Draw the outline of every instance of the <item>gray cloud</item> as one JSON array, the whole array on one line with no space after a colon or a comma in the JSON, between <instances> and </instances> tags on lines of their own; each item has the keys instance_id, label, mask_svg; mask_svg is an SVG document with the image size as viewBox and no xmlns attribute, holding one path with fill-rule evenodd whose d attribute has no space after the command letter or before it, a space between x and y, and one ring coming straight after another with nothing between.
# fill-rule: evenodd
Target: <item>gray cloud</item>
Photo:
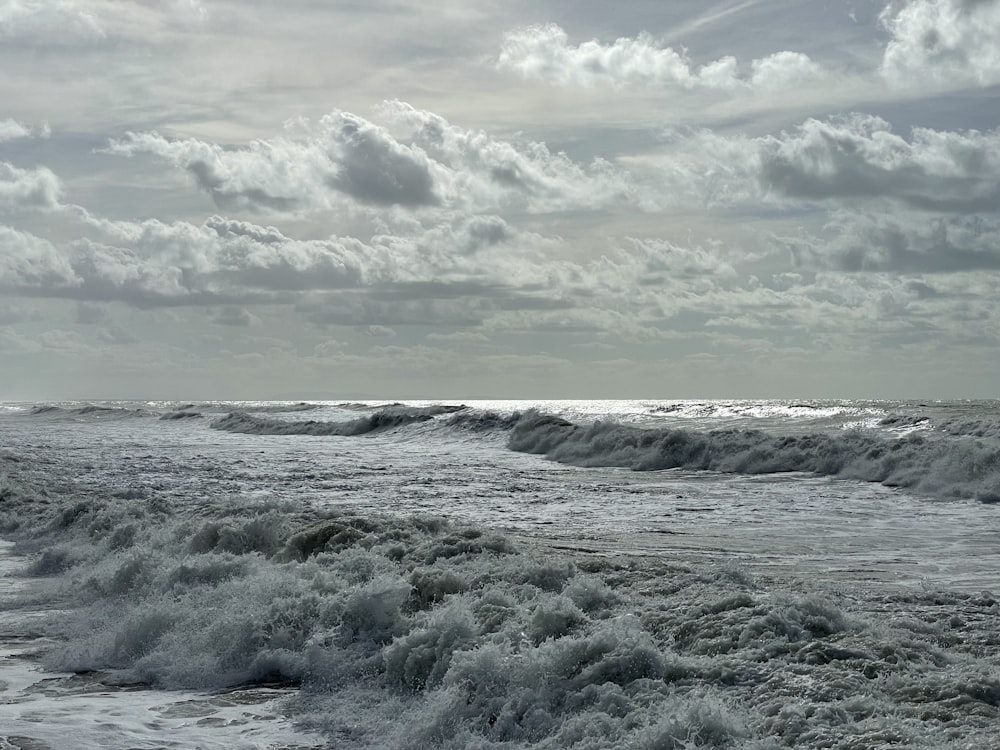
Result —
<instances>
[{"instance_id":1,"label":"gray cloud","mask_svg":"<svg viewBox=\"0 0 1000 750\"><path fill-rule=\"evenodd\" d=\"M977 216L929 217L918 215L894 215L840 212L834 214L823 235L792 241L789 245L802 264L818 263L846 271L888 271L906 273L951 273L969 271L1000 271L1000 221Z\"/></svg>"},{"instance_id":2,"label":"gray cloud","mask_svg":"<svg viewBox=\"0 0 1000 750\"><path fill-rule=\"evenodd\" d=\"M427 158L422 152L403 145L393 139L383 130L360 118L344 113L338 118L339 132L332 140L339 146L338 169L328 179L330 185L363 203L410 206L437 205L440 201L434 190L434 181Z\"/></svg>"},{"instance_id":3,"label":"gray cloud","mask_svg":"<svg viewBox=\"0 0 1000 750\"><path fill-rule=\"evenodd\" d=\"M911 141L892 133L888 123L874 116L854 115L830 121L807 120L796 131L760 140L760 178L765 188L793 200L846 200L893 199L915 208L937 211L976 212L1000 210L1000 132L944 132L921 128L913 129Z\"/></svg>"},{"instance_id":4,"label":"gray cloud","mask_svg":"<svg viewBox=\"0 0 1000 750\"><path fill-rule=\"evenodd\" d=\"M0 3L0 38L39 47L50 46L58 47L87 46L121 40L145 39L171 28L189 29L202 23L207 18L207 12L201 0L174 0L152 3L109 3L102 0L6 0Z\"/></svg>"},{"instance_id":5,"label":"gray cloud","mask_svg":"<svg viewBox=\"0 0 1000 750\"><path fill-rule=\"evenodd\" d=\"M244 308L230 306L218 311L212 318L212 322L218 325L232 326L237 327L248 327L252 325L259 324L259 319Z\"/></svg>"},{"instance_id":6,"label":"gray cloud","mask_svg":"<svg viewBox=\"0 0 1000 750\"><path fill-rule=\"evenodd\" d=\"M92 325L102 323L108 319L108 315L106 310L103 306L85 303L78 303L76 310L76 323L83 325Z\"/></svg>"},{"instance_id":7,"label":"gray cloud","mask_svg":"<svg viewBox=\"0 0 1000 750\"><path fill-rule=\"evenodd\" d=\"M23 311L19 308L15 306L6 304L0 304L0 326L5 326L22 322L26 317Z\"/></svg>"},{"instance_id":8,"label":"gray cloud","mask_svg":"<svg viewBox=\"0 0 1000 750\"><path fill-rule=\"evenodd\" d=\"M665 134L668 152L640 167L645 171L641 190L651 203L714 206L743 204L757 210L762 202L787 206L832 202L838 204L866 204L874 200L932 212L985 213L1000 211L1000 131L944 131L914 127L907 138L894 132L888 122L872 115L852 114L822 120L808 119L793 129L761 137L725 136L706 130Z\"/></svg>"}]
</instances>

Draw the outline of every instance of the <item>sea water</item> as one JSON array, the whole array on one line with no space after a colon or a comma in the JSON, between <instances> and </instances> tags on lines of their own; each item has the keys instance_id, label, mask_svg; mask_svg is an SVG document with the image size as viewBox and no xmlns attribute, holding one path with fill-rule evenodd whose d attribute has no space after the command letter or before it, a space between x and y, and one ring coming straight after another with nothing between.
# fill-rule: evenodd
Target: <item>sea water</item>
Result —
<instances>
[{"instance_id":1,"label":"sea water","mask_svg":"<svg viewBox=\"0 0 1000 750\"><path fill-rule=\"evenodd\" d=\"M994 402L596 401L589 402L227 403L134 402L7 404L0 410L0 608L0 748L339 747L369 748L1000 747L1000 585L1000 405Z\"/></svg>"}]
</instances>

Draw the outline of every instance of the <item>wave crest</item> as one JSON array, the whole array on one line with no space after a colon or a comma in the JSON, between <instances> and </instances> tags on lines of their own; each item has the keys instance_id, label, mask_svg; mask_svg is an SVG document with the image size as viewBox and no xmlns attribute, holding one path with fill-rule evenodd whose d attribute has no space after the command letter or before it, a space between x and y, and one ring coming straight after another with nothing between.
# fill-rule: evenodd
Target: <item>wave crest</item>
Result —
<instances>
[{"instance_id":1,"label":"wave crest","mask_svg":"<svg viewBox=\"0 0 1000 750\"><path fill-rule=\"evenodd\" d=\"M680 429L643 429L606 421L583 426L549 415L530 411L520 418L510 435L508 446L515 451L538 454L562 463L586 467L609 466L629 468L640 472L679 468L749 474L804 472L875 482L942 497L974 497L988 503L1000 497L1000 449L974 439L936 439L912 435L890 440L860 431L849 431L838 434L776 435L756 430L716 430L704 432Z\"/></svg>"},{"instance_id":2,"label":"wave crest","mask_svg":"<svg viewBox=\"0 0 1000 750\"><path fill-rule=\"evenodd\" d=\"M352 436L391 429L418 422L428 421L438 415L452 413L468 407L458 405L437 405L428 407L388 407L370 415L353 420L340 422L322 421L286 421L255 417L243 412L234 412L212 422L210 426L215 429L244 434L273 435Z\"/></svg>"}]
</instances>

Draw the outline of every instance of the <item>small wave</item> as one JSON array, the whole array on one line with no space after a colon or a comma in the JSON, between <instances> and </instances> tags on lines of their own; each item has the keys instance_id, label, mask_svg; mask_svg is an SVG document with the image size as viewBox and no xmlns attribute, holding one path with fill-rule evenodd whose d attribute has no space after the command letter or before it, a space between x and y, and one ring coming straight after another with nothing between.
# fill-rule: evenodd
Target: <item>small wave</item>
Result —
<instances>
[{"instance_id":1,"label":"small wave","mask_svg":"<svg viewBox=\"0 0 1000 750\"><path fill-rule=\"evenodd\" d=\"M273 435L352 436L386 430L432 419L437 416L468 408L464 406L438 405L427 407L390 407L361 418L344 422L316 421L287 421L262 418L241 412L235 412L212 422L210 426L215 429L246 434Z\"/></svg>"},{"instance_id":2,"label":"small wave","mask_svg":"<svg viewBox=\"0 0 1000 750\"><path fill-rule=\"evenodd\" d=\"M680 429L642 429L605 421L583 427L551 415L529 412L522 416L512 431L508 445L514 451L541 454L557 462L587 467L614 466L646 471L679 468L749 474L761 474L798 471L875 482L940 497L974 497L989 503L1000 496L1000 450L976 440L930 439L916 435L888 440L866 432L852 431L838 434L776 435L757 430L717 430L702 432Z\"/></svg>"}]
</instances>

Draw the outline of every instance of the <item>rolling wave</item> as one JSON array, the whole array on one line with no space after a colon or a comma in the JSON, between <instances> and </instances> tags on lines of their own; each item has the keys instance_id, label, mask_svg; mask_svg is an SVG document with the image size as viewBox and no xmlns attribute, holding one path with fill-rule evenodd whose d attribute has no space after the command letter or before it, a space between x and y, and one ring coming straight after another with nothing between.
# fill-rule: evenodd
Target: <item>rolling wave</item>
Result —
<instances>
[{"instance_id":1,"label":"rolling wave","mask_svg":"<svg viewBox=\"0 0 1000 750\"><path fill-rule=\"evenodd\" d=\"M94 419L123 418L148 416L148 412L142 409L89 404L71 407L49 404L41 404L31 408L28 412L28 416L54 419L74 419L87 418Z\"/></svg>"},{"instance_id":2,"label":"rolling wave","mask_svg":"<svg viewBox=\"0 0 1000 750\"><path fill-rule=\"evenodd\" d=\"M272 435L351 436L356 436L403 426L408 424L427 421L439 415L457 412L468 407L457 405L438 405L427 407L388 407L370 415L347 421L287 421L255 417L243 412L234 412L212 422L210 426L214 429L245 434Z\"/></svg>"},{"instance_id":3,"label":"rolling wave","mask_svg":"<svg viewBox=\"0 0 1000 750\"><path fill-rule=\"evenodd\" d=\"M994 445L974 439L938 439L917 435L888 439L871 432L847 431L832 434L776 435L757 430L715 430L703 432L683 429L642 429L606 421L582 426L551 415L528 411L519 419L511 432L508 445L514 451L544 455L557 462L586 467L608 466L650 471L678 468L750 474L805 472L880 483L939 497L973 497L985 502L1000 502L1000 450Z\"/></svg>"}]
</instances>

